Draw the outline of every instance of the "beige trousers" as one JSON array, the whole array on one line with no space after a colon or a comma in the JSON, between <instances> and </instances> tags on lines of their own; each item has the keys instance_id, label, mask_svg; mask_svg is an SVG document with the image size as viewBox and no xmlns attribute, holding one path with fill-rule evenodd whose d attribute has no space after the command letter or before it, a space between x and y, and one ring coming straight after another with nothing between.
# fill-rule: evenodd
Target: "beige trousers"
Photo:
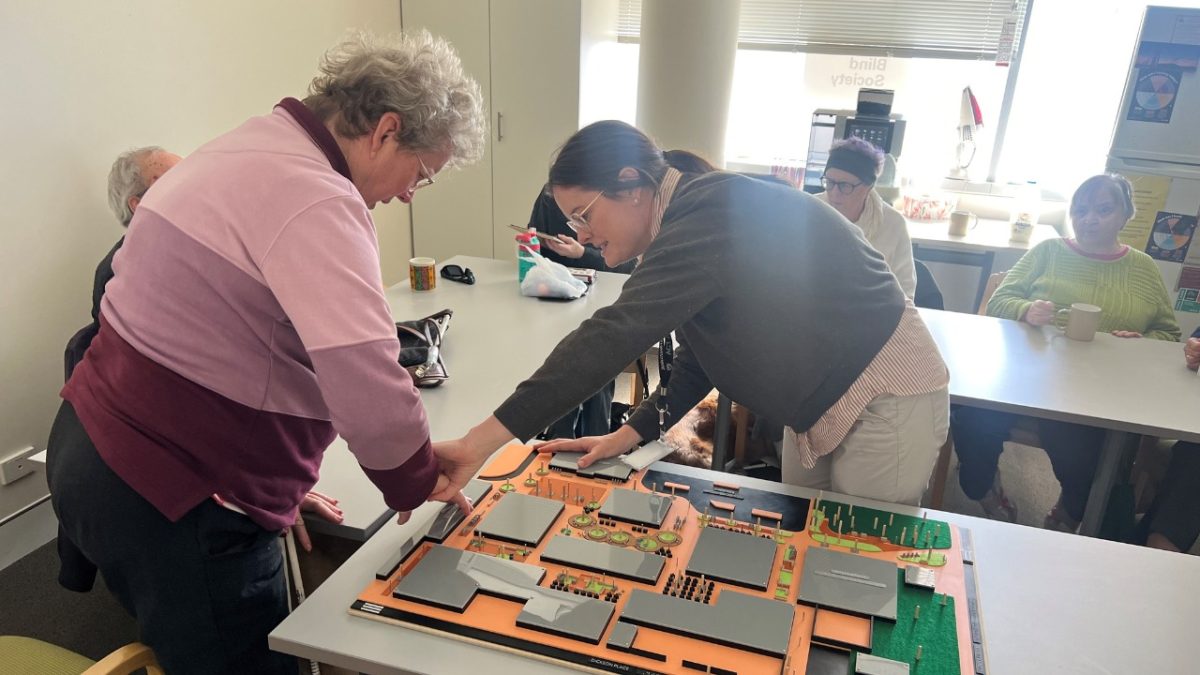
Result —
<instances>
[{"instance_id":1,"label":"beige trousers","mask_svg":"<svg viewBox=\"0 0 1200 675\"><path fill-rule=\"evenodd\" d=\"M946 440L949 426L949 405L947 388L929 394L901 397L885 394L872 400L835 450L819 459L812 469L803 468L792 434L784 433L781 462L783 481L790 484L893 503L918 505L925 491L940 448Z\"/></svg>"}]
</instances>

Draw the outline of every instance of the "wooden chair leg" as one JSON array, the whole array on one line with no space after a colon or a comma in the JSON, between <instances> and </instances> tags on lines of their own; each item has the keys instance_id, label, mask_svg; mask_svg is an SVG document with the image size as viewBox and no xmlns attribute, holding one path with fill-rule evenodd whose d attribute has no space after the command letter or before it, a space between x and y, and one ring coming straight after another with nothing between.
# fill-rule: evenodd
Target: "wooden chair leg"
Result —
<instances>
[{"instance_id":1,"label":"wooden chair leg","mask_svg":"<svg viewBox=\"0 0 1200 675\"><path fill-rule=\"evenodd\" d=\"M950 462L953 452L953 438L948 434L945 442L940 448L932 479L930 502L929 507L941 510L950 466Z\"/></svg>"},{"instance_id":2,"label":"wooden chair leg","mask_svg":"<svg viewBox=\"0 0 1200 675\"><path fill-rule=\"evenodd\" d=\"M735 436L734 445L734 464L735 470L739 471L743 469L746 465L745 455L750 431L749 428L749 416L750 412L748 408L738 405L733 412L733 419Z\"/></svg>"}]
</instances>

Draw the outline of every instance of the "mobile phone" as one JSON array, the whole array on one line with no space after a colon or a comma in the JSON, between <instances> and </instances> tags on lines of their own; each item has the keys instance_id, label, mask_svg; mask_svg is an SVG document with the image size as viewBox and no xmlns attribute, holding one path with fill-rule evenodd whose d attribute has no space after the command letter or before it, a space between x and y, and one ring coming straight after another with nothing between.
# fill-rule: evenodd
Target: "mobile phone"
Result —
<instances>
[{"instance_id":1,"label":"mobile phone","mask_svg":"<svg viewBox=\"0 0 1200 675\"><path fill-rule=\"evenodd\" d=\"M536 235L541 239L553 240L556 243L562 244L563 243L559 238L552 234L536 231ZM509 224L508 227L522 234L528 234L531 232L530 228Z\"/></svg>"}]
</instances>

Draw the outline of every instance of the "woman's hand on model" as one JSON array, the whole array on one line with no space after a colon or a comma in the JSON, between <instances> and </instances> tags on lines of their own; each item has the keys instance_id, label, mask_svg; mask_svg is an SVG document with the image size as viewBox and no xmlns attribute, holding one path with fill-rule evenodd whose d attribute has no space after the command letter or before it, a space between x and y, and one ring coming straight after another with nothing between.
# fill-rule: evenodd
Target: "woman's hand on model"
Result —
<instances>
[{"instance_id":1,"label":"woman's hand on model","mask_svg":"<svg viewBox=\"0 0 1200 675\"><path fill-rule=\"evenodd\" d=\"M576 439L559 439L540 444L535 448L542 453L565 452L586 452L578 461L578 466L584 469L600 459L618 456L635 447L643 438L629 425L625 425L616 431L606 435L585 437Z\"/></svg>"},{"instance_id":2,"label":"woman's hand on model","mask_svg":"<svg viewBox=\"0 0 1200 675\"><path fill-rule=\"evenodd\" d=\"M514 437L493 415L492 416L469 431L466 436L455 440L433 443L433 451L440 464L440 475L429 500L459 504L465 514L471 511L470 503L460 492L494 452Z\"/></svg>"}]
</instances>

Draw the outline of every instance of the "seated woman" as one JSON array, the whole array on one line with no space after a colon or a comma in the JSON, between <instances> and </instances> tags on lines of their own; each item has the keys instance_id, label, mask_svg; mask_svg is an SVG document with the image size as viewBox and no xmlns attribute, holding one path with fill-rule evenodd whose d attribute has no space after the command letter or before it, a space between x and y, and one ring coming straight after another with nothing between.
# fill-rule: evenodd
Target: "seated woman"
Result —
<instances>
[{"instance_id":1,"label":"seated woman","mask_svg":"<svg viewBox=\"0 0 1200 675\"><path fill-rule=\"evenodd\" d=\"M1134 214L1131 183L1117 174L1101 174L1085 180L1074 193L1069 210L1076 237L1047 240L1028 252L1010 271L987 305L987 314L1040 326L1055 322L1056 311L1079 301L1102 307L1101 330L1120 337L1179 341L1180 331L1160 273L1150 257L1119 242L1118 235ZM998 476L998 461L1017 415L962 406L954 411L952 432L960 463L959 483L967 496L979 502L989 517L1015 522L1017 512L1005 495ZM1038 435L1063 489L1058 502L1044 520L1045 528L1074 532L1082 518L1104 431L1083 425L1038 419Z\"/></svg>"},{"instance_id":2,"label":"seated woman","mask_svg":"<svg viewBox=\"0 0 1200 675\"><path fill-rule=\"evenodd\" d=\"M571 236L575 232L569 228L566 219L548 192L543 189L535 200L529 221L528 227L557 238L561 243L549 238L540 238L542 256L569 267L592 269L599 271L629 274L637 263L631 260L611 268L606 264L599 250L592 246L585 246ZM603 387L592 396L548 427L546 438L572 438L607 434L611 429L611 413L615 390L615 379Z\"/></svg>"},{"instance_id":3,"label":"seated woman","mask_svg":"<svg viewBox=\"0 0 1200 675\"><path fill-rule=\"evenodd\" d=\"M855 137L833 143L822 180L826 192L816 195L860 228L870 244L881 253L907 297L914 298L916 286L916 276L911 243L904 216L885 202L873 188L883 169L886 155L871 142Z\"/></svg>"},{"instance_id":4,"label":"seated woman","mask_svg":"<svg viewBox=\"0 0 1200 675\"><path fill-rule=\"evenodd\" d=\"M916 504L924 492L948 423L947 371L929 332L882 257L850 223L821 201L791 188L724 172L693 173L682 171L644 133L622 122L606 121L580 129L560 150L548 176L554 199L583 243L596 243L609 265L641 258L616 303L600 309L558 345L543 365L492 414L461 438L435 447L448 482L443 495L464 485L491 453L515 436L526 440L592 393L653 344L673 331L679 341L665 394L652 396L616 431L605 436L547 442L542 451L584 451L580 466L628 451L644 440L655 440L715 386L732 399L788 426L783 467L786 481L891 502Z\"/></svg>"},{"instance_id":5,"label":"seated woman","mask_svg":"<svg viewBox=\"0 0 1200 675\"><path fill-rule=\"evenodd\" d=\"M541 254L551 260L569 267L593 269L599 271L630 274L637 264L637 260L630 260L611 267L605 262L599 249L593 246L582 244L572 236L574 232L548 190L543 189L535 201L528 227L556 237L561 243L549 238L541 238ZM552 424L545 433L548 438L573 438L607 434L611 429L612 406L615 390L615 379L587 400ZM716 169L708 161L693 153L683 150L663 151L664 159L686 173L705 173Z\"/></svg>"},{"instance_id":6,"label":"seated woman","mask_svg":"<svg viewBox=\"0 0 1200 675\"><path fill-rule=\"evenodd\" d=\"M1200 443L1181 441L1174 445L1165 478L1154 502L1140 524L1139 539L1149 547L1179 552L1191 550L1200 534ZM1184 348L1186 367L1194 371L1200 367L1200 328L1186 342Z\"/></svg>"}]
</instances>

